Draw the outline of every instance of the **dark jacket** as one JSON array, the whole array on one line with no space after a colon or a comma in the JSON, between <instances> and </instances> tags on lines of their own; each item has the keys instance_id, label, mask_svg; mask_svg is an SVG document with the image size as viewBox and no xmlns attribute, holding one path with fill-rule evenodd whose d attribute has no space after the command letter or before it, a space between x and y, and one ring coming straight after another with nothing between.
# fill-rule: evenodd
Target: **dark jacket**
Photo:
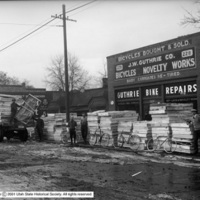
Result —
<instances>
[{"instance_id":1,"label":"dark jacket","mask_svg":"<svg viewBox=\"0 0 200 200\"><path fill-rule=\"evenodd\" d=\"M70 130L75 130L75 128L77 125L76 121L74 121L73 119L69 121L68 126Z\"/></svg>"},{"instance_id":2,"label":"dark jacket","mask_svg":"<svg viewBox=\"0 0 200 200\"><path fill-rule=\"evenodd\" d=\"M13 102L11 105L11 113L12 113L16 114L17 110L18 107L22 107L17 104L18 103Z\"/></svg>"},{"instance_id":3,"label":"dark jacket","mask_svg":"<svg viewBox=\"0 0 200 200\"><path fill-rule=\"evenodd\" d=\"M195 114L192 118L192 120L191 120L194 127L195 132L196 130L200 130L200 115L199 114Z\"/></svg>"},{"instance_id":4,"label":"dark jacket","mask_svg":"<svg viewBox=\"0 0 200 200\"><path fill-rule=\"evenodd\" d=\"M87 117L85 117L81 119L81 128L87 128L88 124L87 121Z\"/></svg>"},{"instance_id":5,"label":"dark jacket","mask_svg":"<svg viewBox=\"0 0 200 200\"><path fill-rule=\"evenodd\" d=\"M36 128L39 129L43 129L44 127L44 123L43 119L39 118L37 118L33 116L33 118L36 122Z\"/></svg>"}]
</instances>

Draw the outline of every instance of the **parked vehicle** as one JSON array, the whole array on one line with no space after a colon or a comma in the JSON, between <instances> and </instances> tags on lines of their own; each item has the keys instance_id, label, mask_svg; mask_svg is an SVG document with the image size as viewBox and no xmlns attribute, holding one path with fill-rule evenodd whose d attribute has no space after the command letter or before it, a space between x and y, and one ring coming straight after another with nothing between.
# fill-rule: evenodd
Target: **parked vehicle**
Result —
<instances>
[{"instance_id":1,"label":"parked vehicle","mask_svg":"<svg viewBox=\"0 0 200 200\"><path fill-rule=\"evenodd\" d=\"M12 138L19 139L24 142L27 141L28 137L28 135L27 126L30 121L32 118L32 117L36 112L39 105L41 101L37 98L30 94L29 94L27 98L24 101L20 108L17 112L14 118L14 123L10 123L9 120L5 120L4 122L3 118L0 123L0 142L2 142L5 136L9 141Z\"/></svg>"}]
</instances>

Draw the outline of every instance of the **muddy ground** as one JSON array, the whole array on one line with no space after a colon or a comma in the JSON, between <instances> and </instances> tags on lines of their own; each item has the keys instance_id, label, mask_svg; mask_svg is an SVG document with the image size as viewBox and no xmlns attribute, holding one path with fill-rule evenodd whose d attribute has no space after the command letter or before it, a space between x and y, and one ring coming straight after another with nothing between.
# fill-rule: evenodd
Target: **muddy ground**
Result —
<instances>
[{"instance_id":1,"label":"muddy ground","mask_svg":"<svg viewBox=\"0 0 200 200\"><path fill-rule=\"evenodd\" d=\"M185 200L196 200L200 199L200 158L191 156L154 153L140 152L138 153L108 149L83 147L84 146L71 147L65 144L60 144L41 142L30 141L23 143L13 140L8 143L4 141L0 146L0 191L90 191L94 191L94 199L99 200L141 200L145 199L158 200L164 199Z\"/></svg>"}]
</instances>

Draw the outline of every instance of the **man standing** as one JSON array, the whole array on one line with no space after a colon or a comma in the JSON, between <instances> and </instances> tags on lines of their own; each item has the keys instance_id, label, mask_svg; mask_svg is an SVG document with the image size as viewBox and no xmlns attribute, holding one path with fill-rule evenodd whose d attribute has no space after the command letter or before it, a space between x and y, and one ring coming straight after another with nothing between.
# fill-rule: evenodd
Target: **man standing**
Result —
<instances>
[{"instance_id":1,"label":"man standing","mask_svg":"<svg viewBox=\"0 0 200 200\"><path fill-rule=\"evenodd\" d=\"M193 114L192 121L191 119L194 129L194 142L195 154L199 153L198 152L198 140L200 137L200 115L196 113L198 112L197 111L196 109L192 109L191 111Z\"/></svg>"},{"instance_id":2,"label":"man standing","mask_svg":"<svg viewBox=\"0 0 200 200\"><path fill-rule=\"evenodd\" d=\"M44 122L43 119L40 118L40 115L36 116L38 117L33 116L33 118L36 122L36 126L35 126L39 139L40 143L42 141L43 137Z\"/></svg>"},{"instance_id":3,"label":"man standing","mask_svg":"<svg viewBox=\"0 0 200 200\"><path fill-rule=\"evenodd\" d=\"M71 145L75 144L76 140L76 128L77 124L73 117L71 117L69 123L68 124L70 133Z\"/></svg>"},{"instance_id":4,"label":"man standing","mask_svg":"<svg viewBox=\"0 0 200 200\"><path fill-rule=\"evenodd\" d=\"M81 115L84 117L81 119L81 129L82 137L84 141L85 144L87 144L87 137L88 127L87 118L85 114Z\"/></svg>"},{"instance_id":5,"label":"man standing","mask_svg":"<svg viewBox=\"0 0 200 200\"><path fill-rule=\"evenodd\" d=\"M16 99L14 97L12 100L11 109L11 113L10 122L12 125L13 121L15 125L15 119L14 118L17 112L18 108L18 107L22 107L20 106L16 103Z\"/></svg>"}]
</instances>

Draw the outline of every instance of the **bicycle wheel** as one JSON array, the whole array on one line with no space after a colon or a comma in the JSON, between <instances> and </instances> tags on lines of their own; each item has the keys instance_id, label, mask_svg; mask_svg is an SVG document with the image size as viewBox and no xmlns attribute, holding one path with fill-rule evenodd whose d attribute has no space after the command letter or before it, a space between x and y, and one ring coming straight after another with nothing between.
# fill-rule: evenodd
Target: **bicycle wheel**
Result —
<instances>
[{"instance_id":1,"label":"bicycle wheel","mask_svg":"<svg viewBox=\"0 0 200 200\"><path fill-rule=\"evenodd\" d=\"M60 134L61 140L61 142L64 143L68 143L69 139L70 139L69 134L68 132L64 132L64 131Z\"/></svg>"},{"instance_id":2,"label":"bicycle wheel","mask_svg":"<svg viewBox=\"0 0 200 200\"><path fill-rule=\"evenodd\" d=\"M117 139L117 146L119 147L123 147L124 141L125 140L123 135L121 134L120 134Z\"/></svg>"},{"instance_id":3,"label":"bicycle wheel","mask_svg":"<svg viewBox=\"0 0 200 200\"><path fill-rule=\"evenodd\" d=\"M110 139L110 135L106 134L104 134L101 136L100 145L103 147L107 147L109 145Z\"/></svg>"},{"instance_id":4,"label":"bicycle wheel","mask_svg":"<svg viewBox=\"0 0 200 200\"><path fill-rule=\"evenodd\" d=\"M164 149L166 153L172 153L176 150L177 144L177 142L172 140L173 139L167 139L164 144Z\"/></svg>"},{"instance_id":5,"label":"bicycle wheel","mask_svg":"<svg viewBox=\"0 0 200 200\"><path fill-rule=\"evenodd\" d=\"M129 139L128 143L130 144L130 148L133 150L138 150L139 147L141 143L141 138L137 135L132 135Z\"/></svg>"},{"instance_id":6,"label":"bicycle wheel","mask_svg":"<svg viewBox=\"0 0 200 200\"><path fill-rule=\"evenodd\" d=\"M94 146L96 144L97 140L96 134L90 134L89 142L91 146Z\"/></svg>"},{"instance_id":7,"label":"bicycle wheel","mask_svg":"<svg viewBox=\"0 0 200 200\"><path fill-rule=\"evenodd\" d=\"M149 141L148 139L147 146L147 150L150 151L155 151L157 147L157 143L158 143L156 139L155 140L151 139Z\"/></svg>"}]
</instances>

